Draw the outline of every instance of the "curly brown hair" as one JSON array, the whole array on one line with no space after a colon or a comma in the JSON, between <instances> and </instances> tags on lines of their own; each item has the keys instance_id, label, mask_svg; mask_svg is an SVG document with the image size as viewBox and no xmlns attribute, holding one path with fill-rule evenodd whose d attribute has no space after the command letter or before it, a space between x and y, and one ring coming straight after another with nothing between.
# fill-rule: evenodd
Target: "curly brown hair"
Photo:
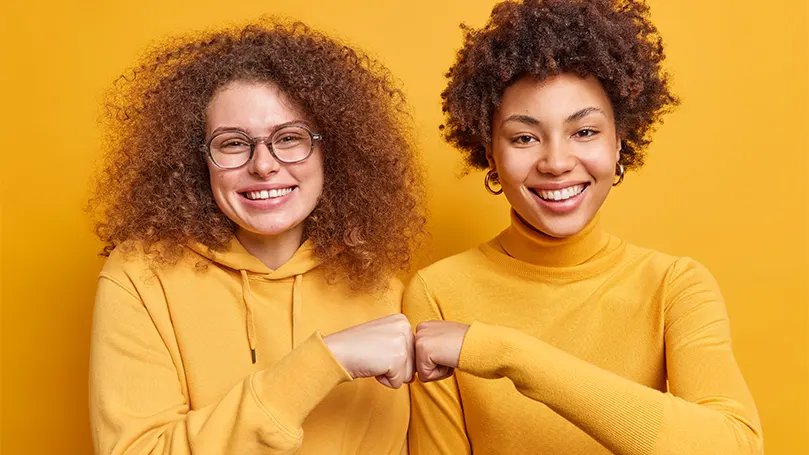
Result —
<instances>
[{"instance_id":1,"label":"curly brown hair","mask_svg":"<svg viewBox=\"0 0 809 455\"><path fill-rule=\"evenodd\" d=\"M650 18L649 7L641 0L525 0L500 2L493 9L489 21L483 28L476 30L464 24L465 42L455 62L446 75L450 82L442 94L445 123L441 128L447 141L463 151L467 164L473 168L484 169L488 167L484 145L491 142L491 122L505 89L523 76L532 76L542 80L564 72L596 77L602 84L613 106L617 129L623 141L621 163L629 169L641 167L645 149L651 141L651 134L664 115L679 105L679 100L670 90L669 77L662 67L664 56L662 40Z\"/></svg>"},{"instance_id":2,"label":"curly brown hair","mask_svg":"<svg viewBox=\"0 0 809 455\"><path fill-rule=\"evenodd\" d=\"M410 115L404 97L387 68L368 56L298 22L292 23L265 17L259 22L239 27L170 39L148 52L131 73L120 77L106 95L104 116L106 157L88 208L99 215L94 230L105 244L102 255L107 255L124 241L135 240L161 265L176 263L183 251L182 245L196 241L217 252L226 248L235 233L236 224L224 215L213 199L204 154L199 151L205 142L205 109L217 90L232 81L266 81L275 85L308 116L324 139L324 188L317 207L305 222L305 231L332 278L346 275L355 289L382 285L395 271L409 269L413 251L425 233L425 218L422 201L423 173L413 146Z\"/></svg>"}]
</instances>

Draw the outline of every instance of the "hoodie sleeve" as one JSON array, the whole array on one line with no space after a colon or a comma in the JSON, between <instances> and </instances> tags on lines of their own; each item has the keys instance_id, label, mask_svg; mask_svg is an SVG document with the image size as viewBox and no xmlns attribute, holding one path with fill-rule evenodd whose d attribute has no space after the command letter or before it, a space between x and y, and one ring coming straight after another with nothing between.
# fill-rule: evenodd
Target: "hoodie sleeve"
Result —
<instances>
[{"instance_id":1,"label":"hoodie sleeve","mask_svg":"<svg viewBox=\"0 0 809 455\"><path fill-rule=\"evenodd\" d=\"M96 453L105 455L128 454L222 454L226 453L277 454L292 454L300 447L303 437L302 423L311 410L338 384L352 380L325 345L319 332L314 334L270 368L253 373L231 388L217 403L191 411L182 372L177 369L168 344L157 328L149 311L135 291L114 278L103 274L99 281L95 305L91 339L90 384L91 423Z\"/></svg>"}]
</instances>

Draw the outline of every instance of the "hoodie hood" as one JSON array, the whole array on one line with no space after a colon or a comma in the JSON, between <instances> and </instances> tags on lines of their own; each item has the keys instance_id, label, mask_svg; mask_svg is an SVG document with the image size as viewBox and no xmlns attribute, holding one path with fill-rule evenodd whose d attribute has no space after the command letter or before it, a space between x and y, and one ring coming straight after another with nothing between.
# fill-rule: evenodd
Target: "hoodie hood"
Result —
<instances>
[{"instance_id":1,"label":"hoodie hood","mask_svg":"<svg viewBox=\"0 0 809 455\"><path fill-rule=\"evenodd\" d=\"M302 339L296 332L297 322L301 311L303 275L318 266L320 262L314 253L314 245L308 240L304 242L290 259L275 271L265 265L256 257L247 251L234 235L226 250L220 251L212 251L205 245L198 243L194 243L189 246L192 250L216 263L222 267L239 272L242 286L242 298L246 311L246 331L252 361L255 365L257 358L255 325L253 315L253 310L256 304L255 299L250 289L250 277L260 277L265 280L280 280L292 278L292 347L294 348Z\"/></svg>"},{"instance_id":2,"label":"hoodie hood","mask_svg":"<svg viewBox=\"0 0 809 455\"><path fill-rule=\"evenodd\" d=\"M192 250L222 266L233 270L250 272L250 274L259 275L271 280L288 278L304 274L321 264L314 254L314 244L309 240L305 241L288 261L279 268L275 270L270 269L256 257L247 251L234 235L229 245L224 251L211 251L207 246L197 243L190 245Z\"/></svg>"}]
</instances>

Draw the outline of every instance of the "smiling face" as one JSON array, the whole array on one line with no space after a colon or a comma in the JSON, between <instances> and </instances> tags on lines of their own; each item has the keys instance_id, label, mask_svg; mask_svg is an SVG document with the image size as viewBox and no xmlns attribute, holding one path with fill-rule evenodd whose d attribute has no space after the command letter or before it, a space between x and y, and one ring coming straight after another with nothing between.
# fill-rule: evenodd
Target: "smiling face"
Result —
<instances>
[{"instance_id":1,"label":"smiling face","mask_svg":"<svg viewBox=\"0 0 809 455\"><path fill-rule=\"evenodd\" d=\"M568 237L581 231L593 218L605 200L612 186L620 150L620 141L617 135L612 106L600 82L592 77L582 78L577 75L564 73L542 81L527 77L520 79L505 90L492 124L492 145L486 149L490 166L496 170L508 201L521 218L537 230L554 237Z\"/></svg>"},{"instance_id":2,"label":"smiling face","mask_svg":"<svg viewBox=\"0 0 809 455\"><path fill-rule=\"evenodd\" d=\"M284 236L297 237L299 242L303 235L303 223L316 207L323 189L324 174L322 151L316 141L312 154L304 160L293 164L282 163L275 159L265 143L256 144L252 159L243 166L233 169L221 169L208 159L211 187L215 201L224 214L238 225L237 235L262 238ZM300 111L287 100L277 87L268 83L236 81L228 84L217 91L206 110L206 138L209 139L221 131L241 131L251 138L271 136L286 126L293 125L304 126L314 131Z\"/></svg>"}]
</instances>

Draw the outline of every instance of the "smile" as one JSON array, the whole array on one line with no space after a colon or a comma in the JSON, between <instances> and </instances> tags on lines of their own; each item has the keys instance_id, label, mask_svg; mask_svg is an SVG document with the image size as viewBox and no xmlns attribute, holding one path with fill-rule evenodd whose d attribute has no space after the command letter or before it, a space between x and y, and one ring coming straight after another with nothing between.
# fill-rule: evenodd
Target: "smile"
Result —
<instances>
[{"instance_id":1,"label":"smile","mask_svg":"<svg viewBox=\"0 0 809 455\"><path fill-rule=\"evenodd\" d=\"M580 184L557 190L546 190L530 189L533 192L543 200L553 202L564 201L579 195L585 190L588 184Z\"/></svg>"},{"instance_id":2,"label":"smile","mask_svg":"<svg viewBox=\"0 0 809 455\"><path fill-rule=\"evenodd\" d=\"M254 191L245 192L241 193L244 197L250 200L264 200L277 198L282 197L292 192L295 187L289 187L287 188L283 188L266 190Z\"/></svg>"}]
</instances>

